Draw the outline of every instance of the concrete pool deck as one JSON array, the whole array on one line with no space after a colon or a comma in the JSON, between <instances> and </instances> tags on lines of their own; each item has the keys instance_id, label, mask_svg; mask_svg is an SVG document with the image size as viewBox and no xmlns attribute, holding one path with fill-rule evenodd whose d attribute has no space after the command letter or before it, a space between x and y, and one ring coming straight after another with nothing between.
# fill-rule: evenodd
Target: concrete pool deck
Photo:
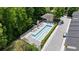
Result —
<instances>
[{"instance_id":1,"label":"concrete pool deck","mask_svg":"<svg viewBox=\"0 0 79 59\"><path fill-rule=\"evenodd\" d=\"M53 23L49 23L49 22L46 23L46 22L43 22L42 27L40 25L39 28L38 27L36 31L33 31L35 28L29 31L28 33L24 34L23 36L21 36L21 39L25 39L27 42L31 44L35 44L37 47L40 47L42 39L44 39L44 38L54 25ZM39 34L40 37L39 38L37 38L38 36L37 36ZM40 33L40 31L42 31L43 30L43 33L42 32ZM46 26L49 25L49 27ZM45 28L48 28L45 30ZM42 36L40 36L41 34ZM34 38L36 36L36 38ZM33 36L33 35L35 35ZM43 37L41 38L41 37ZM43 26L44 25L44 26ZM39 33L40 33L40 34ZM39 38L40 38L40 39ZM41 39L41 40L40 40Z\"/></svg>"}]
</instances>

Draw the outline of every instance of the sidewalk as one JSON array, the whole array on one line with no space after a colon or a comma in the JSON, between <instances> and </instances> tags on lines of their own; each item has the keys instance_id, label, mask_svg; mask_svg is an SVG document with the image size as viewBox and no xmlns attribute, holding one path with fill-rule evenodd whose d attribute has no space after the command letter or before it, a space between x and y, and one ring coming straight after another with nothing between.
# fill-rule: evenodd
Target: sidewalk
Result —
<instances>
[{"instance_id":1,"label":"sidewalk","mask_svg":"<svg viewBox=\"0 0 79 59\"><path fill-rule=\"evenodd\" d=\"M64 17L60 18L64 21L64 24L60 25L57 26L55 30L51 35L46 43L43 48L42 51L60 51L61 49L62 44L63 40L63 35L66 31L69 23L70 21L70 19L66 17Z\"/></svg>"}]
</instances>

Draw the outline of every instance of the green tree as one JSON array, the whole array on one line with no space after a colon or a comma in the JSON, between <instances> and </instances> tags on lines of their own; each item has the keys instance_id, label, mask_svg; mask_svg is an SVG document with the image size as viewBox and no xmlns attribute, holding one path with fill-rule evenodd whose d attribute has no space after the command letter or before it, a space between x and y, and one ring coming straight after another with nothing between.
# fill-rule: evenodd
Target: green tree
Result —
<instances>
[{"instance_id":1,"label":"green tree","mask_svg":"<svg viewBox=\"0 0 79 59\"><path fill-rule=\"evenodd\" d=\"M60 17L64 15L65 13L65 8L63 7L55 7L54 9L53 7L53 12L52 12L54 15L54 22L59 22L60 21Z\"/></svg>"},{"instance_id":2,"label":"green tree","mask_svg":"<svg viewBox=\"0 0 79 59\"><path fill-rule=\"evenodd\" d=\"M36 21L41 19L41 16L47 12L46 9L47 8L41 7L34 7L34 11L33 20L35 23Z\"/></svg>"},{"instance_id":3,"label":"green tree","mask_svg":"<svg viewBox=\"0 0 79 59\"><path fill-rule=\"evenodd\" d=\"M78 9L79 11L79 8L77 7L68 7L67 10L68 8L67 15L70 17L72 17L73 12L77 11Z\"/></svg>"},{"instance_id":4,"label":"green tree","mask_svg":"<svg viewBox=\"0 0 79 59\"><path fill-rule=\"evenodd\" d=\"M4 32L4 29L1 27L3 27L1 23L0 24L0 50L4 49L5 48L7 44L7 40L6 37L3 32Z\"/></svg>"},{"instance_id":5,"label":"green tree","mask_svg":"<svg viewBox=\"0 0 79 59\"><path fill-rule=\"evenodd\" d=\"M3 17L4 23L2 24L4 24L6 28L6 31L8 42L14 41L12 40L15 39L14 34L13 36L14 30L14 28L16 20L15 8L5 8L3 15Z\"/></svg>"},{"instance_id":6,"label":"green tree","mask_svg":"<svg viewBox=\"0 0 79 59\"><path fill-rule=\"evenodd\" d=\"M17 22L16 20L17 26L17 27L19 34L22 34L23 33L32 27L32 22L33 22L31 17L29 16L28 15L28 14L25 9L26 8L17 8L17 12L16 10L17 16L16 14L17 18Z\"/></svg>"},{"instance_id":7,"label":"green tree","mask_svg":"<svg viewBox=\"0 0 79 59\"><path fill-rule=\"evenodd\" d=\"M53 12L54 16L57 16L55 17L59 18L65 14L65 8L63 7L57 7L53 9L55 10Z\"/></svg>"},{"instance_id":8,"label":"green tree","mask_svg":"<svg viewBox=\"0 0 79 59\"><path fill-rule=\"evenodd\" d=\"M33 7L27 7L25 8L28 19L30 16L32 19L35 11Z\"/></svg>"}]
</instances>

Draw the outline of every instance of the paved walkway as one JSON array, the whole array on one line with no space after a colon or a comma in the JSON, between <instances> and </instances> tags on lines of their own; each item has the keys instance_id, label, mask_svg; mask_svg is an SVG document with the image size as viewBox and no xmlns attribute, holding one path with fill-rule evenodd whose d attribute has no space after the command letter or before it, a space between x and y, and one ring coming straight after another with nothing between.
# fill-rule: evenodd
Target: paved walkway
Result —
<instances>
[{"instance_id":1,"label":"paved walkway","mask_svg":"<svg viewBox=\"0 0 79 59\"><path fill-rule=\"evenodd\" d=\"M64 21L64 24L60 25L58 25L54 32L53 32L48 40L44 46L42 50L43 51L60 51L61 49L62 44L63 40L63 35L66 31L69 23L70 21L70 19L64 16L65 17L60 18Z\"/></svg>"}]
</instances>

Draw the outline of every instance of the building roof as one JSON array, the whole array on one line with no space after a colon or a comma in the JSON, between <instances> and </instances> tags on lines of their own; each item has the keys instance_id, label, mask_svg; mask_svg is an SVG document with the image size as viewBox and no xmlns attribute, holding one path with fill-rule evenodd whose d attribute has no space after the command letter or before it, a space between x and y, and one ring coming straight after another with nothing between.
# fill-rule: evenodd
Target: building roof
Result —
<instances>
[{"instance_id":1,"label":"building roof","mask_svg":"<svg viewBox=\"0 0 79 59\"><path fill-rule=\"evenodd\" d=\"M73 48L66 48L67 51L79 51L79 12L77 11L77 12L75 12L72 14L73 17L72 17L72 19L70 24L70 26L68 31L68 34L66 38L66 42L65 43L68 44L68 46L70 46L76 48L76 49L73 49ZM78 13L77 12L78 12Z\"/></svg>"},{"instance_id":2,"label":"building roof","mask_svg":"<svg viewBox=\"0 0 79 59\"><path fill-rule=\"evenodd\" d=\"M47 13L42 16L40 17L46 19L49 21L53 20L54 15L50 13Z\"/></svg>"}]
</instances>

